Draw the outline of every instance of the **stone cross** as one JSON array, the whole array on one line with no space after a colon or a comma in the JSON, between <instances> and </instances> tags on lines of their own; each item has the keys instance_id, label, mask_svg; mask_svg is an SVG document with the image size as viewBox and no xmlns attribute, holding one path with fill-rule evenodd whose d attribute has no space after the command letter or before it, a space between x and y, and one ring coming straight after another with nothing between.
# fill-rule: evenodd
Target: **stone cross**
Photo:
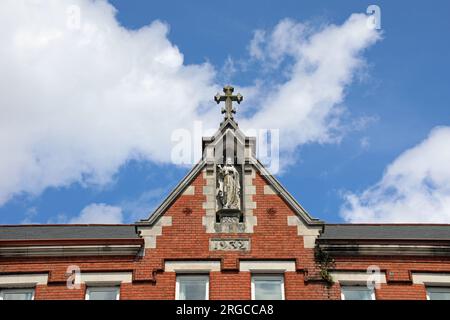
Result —
<instances>
[{"instance_id":1,"label":"stone cross","mask_svg":"<svg viewBox=\"0 0 450 320\"><path fill-rule=\"evenodd\" d=\"M226 94L221 96L219 92L214 98L214 99L218 105L221 101L225 101L225 107L222 107L221 111L223 115L225 112L225 119L229 119L233 120L233 114L236 113L236 109L232 106L232 101L236 101L239 105L242 100L243 100L243 96L241 94L233 95L234 88L233 87L228 85L223 88L223 92Z\"/></svg>"}]
</instances>

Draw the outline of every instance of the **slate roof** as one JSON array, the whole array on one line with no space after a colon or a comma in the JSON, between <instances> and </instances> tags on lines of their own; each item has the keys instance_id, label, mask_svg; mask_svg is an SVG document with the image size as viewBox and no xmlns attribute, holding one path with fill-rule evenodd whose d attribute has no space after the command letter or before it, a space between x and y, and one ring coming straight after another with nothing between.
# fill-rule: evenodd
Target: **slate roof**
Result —
<instances>
[{"instance_id":1,"label":"slate roof","mask_svg":"<svg viewBox=\"0 0 450 320\"><path fill-rule=\"evenodd\" d=\"M139 238L134 225L16 225L12 226L9 225L5 226L0 226L0 240L43 240L80 239L130 239Z\"/></svg>"},{"instance_id":2,"label":"slate roof","mask_svg":"<svg viewBox=\"0 0 450 320\"><path fill-rule=\"evenodd\" d=\"M433 225L429 224L325 224L323 232L319 238L321 240L450 240L450 225L445 225L437 224Z\"/></svg>"},{"instance_id":3,"label":"slate roof","mask_svg":"<svg viewBox=\"0 0 450 320\"><path fill-rule=\"evenodd\" d=\"M323 232L318 240L426 240L450 240L450 225L426 224L325 224ZM6 225L0 227L0 241L5 240L42 240L81 239L140 239L136 231L135 225Z\"/></svg>"}]
</instances>

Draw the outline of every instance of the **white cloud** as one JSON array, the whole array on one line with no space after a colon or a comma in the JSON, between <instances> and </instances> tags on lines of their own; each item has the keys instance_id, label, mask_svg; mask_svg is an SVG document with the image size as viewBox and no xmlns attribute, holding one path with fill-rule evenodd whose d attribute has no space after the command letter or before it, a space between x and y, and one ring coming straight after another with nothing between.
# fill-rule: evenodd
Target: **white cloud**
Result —
<instances>
[{"instance_id":1,"label":"white cloud","mask_svg":"<svg viewBox=\"0 0 450 320\"><path fill-rule=\"evenodd\" d=\"M183 65L183 54L167 39L168 25L157 21L137 31L126 30L116 22L114 8L105 1L76 0L64 1L59 0L29 1L6 0L0 2L0 143L2 157L0 164L0 205L19 192L38 194L48 187L64 186L75 182L101 184L107 183L120 166L132 157L160 162L169 161L171 144L170 137L173 129L185 126L197 117L196 110L203 101L210 100L216 88L211 86L215 71L209 64L195 65ZM68 9L72 5L79 5L81 16L80 29L68 28Z\"/></svg>"},{"instance_id":2,"label":"white cloud","mask_svg":"<svg viewBox=\"0 0 450 320\"><path fill-rule=\"evenodd\" d=\"M419 144L403 153L388 166L382 178L378 183L361 193L346 193L345 198L346 202L340 211L343 218L350 222L411 222L450 223L450 127L435 127L427 138Z\"/></svg>"},{"instance_id":3,"label":"white cloud","mask_svg":"<svg viewBox=\"0 0 450 320\"><path fill-rule=\"evenodd\" d=\"M67 222L70 224L119 224L123 223L123 219L122 210L120 207L112 206L101 203L94 203L87 206L82 210L78 216L72 218Z\"/></svg>"},{"instance_id":4,"label":"white cloud","mask_svg":"<svg viewBox=\"0 0 450 320\"><path fill-rule=\"evenodd\" d=\"M289 19L282 20L271 32L257 31L249 47L250 55L268 69L274 69L276 74L282 74L282 80L274 83L270 77L263 86L260 82L258 86L262 89L259 93L262 105L259 111L251 118L243 122L243 127L260 128L279 128L281 137L281 150L293 152L299 145L314 142L320 143L338 141L343 131L339 122L346 88L351 84L357 73L364 66L363 51L381 38L380 34L375 30L367 27L367 16L362 14L353 14L343 25L326 25L317 30L306 24L299 23Z\"/></svg>"},{"instance_id":5,"label":"white cloud","mask_svg":"<svg viewBox=\"0 0 450 320\"><path fill-rule=\"evenodd\" d=\"M0 205L21 193L38 195L48 187L68 186L73 183L105 185L122 165L131 159L165 162L171 161L171 132L178 128L190 128L194 120L201 119L210 127L219 122L219 112L213 107L212 96L219 88L214 82L216 71L210 64L184 65L182 53L167 38L168 26L158 20L139 30L127 30L116 21L114 8L105 1L77 0L5 0L0 2L0 151ZM285 142L283 150L291 151L303 143L333 141L339 118L339 104L343 102L345 88L351 83L354 75L363 64L362 51L379 39L379 33L366 27L366 15L352 15L342 26L331 25L315 30L290 20L283 20L270 32L257 31L250 47L253 58L279 73L285 74L285 78L274 81L269 73L266 78L256 80L259 98L251 99L256 87L249 88L244 94L251 93L247 108L258 111L250 118L241 120L243 128L280 128ZM74 5L80 7L80 28L74 28L67 10ZM282 62L289 59L293 61L288 70Z\"/></svg>"}]
</instances>

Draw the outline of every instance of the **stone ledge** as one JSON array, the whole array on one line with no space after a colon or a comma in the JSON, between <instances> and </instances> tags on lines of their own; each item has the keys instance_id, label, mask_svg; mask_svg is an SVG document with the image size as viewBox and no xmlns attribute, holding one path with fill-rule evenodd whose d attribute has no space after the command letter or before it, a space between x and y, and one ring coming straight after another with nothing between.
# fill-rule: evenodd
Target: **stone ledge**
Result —
<instances>
[{"instance_id":1,"label":"stone ledge","mask_svg":"<svg viewBox=\"0 0 450 320\"><path fill-rule=\"evenodd\" d=\"M139 227L139 231L141 236L144 238L145 244L145 248L156 248L156 237L162 235L162 231L163 227L172 226L172 217L170 216L163 216L152 227Z\"/></svg>"}]
</instances>

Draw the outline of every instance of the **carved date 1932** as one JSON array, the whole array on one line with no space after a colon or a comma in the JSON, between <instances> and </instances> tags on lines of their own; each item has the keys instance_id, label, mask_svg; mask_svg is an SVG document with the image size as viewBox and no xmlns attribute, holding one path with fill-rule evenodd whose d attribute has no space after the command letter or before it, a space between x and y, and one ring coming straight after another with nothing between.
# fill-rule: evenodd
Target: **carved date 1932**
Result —
<instances>
[{"instance_id":1,"label":"carved date 1932","mask_svg":"<svg viewBox=\"0 0 450 320\"><path fill-rule=\"evenodd\" d=\"M210 239L210 249L211 251L215 250L232 251L246 251L250 250L250 240L248 239Z\"/></svg>"}]
</instances>

